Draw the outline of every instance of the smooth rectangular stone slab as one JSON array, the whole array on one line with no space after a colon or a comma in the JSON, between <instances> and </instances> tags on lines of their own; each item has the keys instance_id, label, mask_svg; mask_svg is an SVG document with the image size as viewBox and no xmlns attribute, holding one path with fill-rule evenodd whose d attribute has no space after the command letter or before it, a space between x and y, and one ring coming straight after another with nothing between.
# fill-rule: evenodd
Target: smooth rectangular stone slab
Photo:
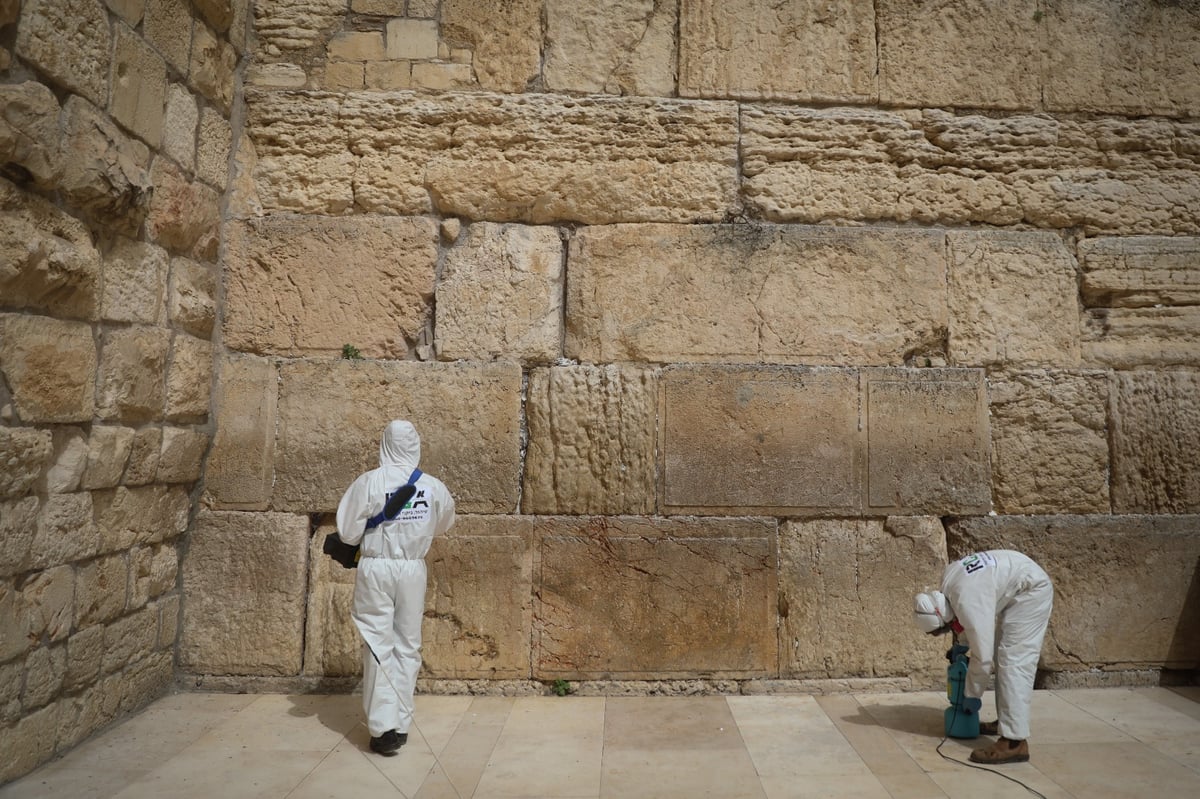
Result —
<instances>
[{"instance_id":1,"label":"smooth rectangular stone slab","mask_svg":"<svg viewBox=\"0 0 1200 799\"><path fill-rule=\"evenodd\" d=\"M1138 371L1117 373L1112 376L1109 432L1112 454L1111 478L1113 510L1118 513L1154 513L1175 514L1200 512L1200 373L1192 371Z\"/></svg>"},{"instance_id":2,"label":"smooth rectangular stone slab","mask_svg":"<svg viewBox=\"0 0 1200 799\"><path fill-rule=\"evenodd\" d=\"M1024 552L1044 567L1055 586L1055 605L1042 654L1042 666L1051 670L1084 671L1094 668L1156 667L1193 669L1200 665L1200 638L1193 633L1200 625L1200 609L1197 564L1200 559L1200 516L1000 516L953 521L946 528L951 559L984 549L1008 548Z\"/></svg>"},{"instance_id":3,"label":"smooth rectangular stone slab","mask_svg":"<svg viewBox=\"0 0 1200 799\"><path fill-rule=\"evenodd\" d=\"M570 245L565 352L570 357L586 361L719 362L805 363L815 365L901 365L912 353L945 349L947 310L945 237L941 232L747 224L699 226L647 224L587 228L573 235Z\"/></svg>"},{"instance_id":4,"label":"smooth rectangular stone slab","mask_svg":"<svg viewBox=\"0 0 1200 799\"><path fill-rule=\"evenodd\" d=\"M421 469L445 481L461 513L502 513L516 510L520 451L521 369L513 363L442 363L353 361L341 359L332 361L294 361L280 366L279 404L272 509L300 512L333 511L349 484L362 472L378 467L379 443L386 423L397 418L413 421L422 440Z\"/></svg>"},{"instance_id":5,"label":"smooth rectangular stone slab","mask_svg":"<svg viewBox=\"0 0 1200 799\"><path fill-rule=\"evenodd\" d=\"M910 513L916 511L940 515L951 513L986 513L991 507L987 394L983 370L930 369L918 370L864 370L865 394L865 424L867 432L867 507L873 515L882 512Z\"/></svg>"},{"instance_id":6,"label":"smooth rectangular stone slab","mask_svg":"<svg viewBox=\"0 0 1200 799\"><path fill-rule=\"evenodd\" d=\"M1081 352L1084 363L1090 366L1104 366L1119 369L1136 369L1140 367L1171 367L1200 365L1200 305L1141 308L1091 309L1083 312L1081 326Z\"/></svg>"},{"instance_id":7,"label":"smooth rectangular stone slab","mask_svg":"<svg viewBox=\"0 0 1200 799\"><path fill-rule=\"evenodd\" d=\"M215 400L215 433L205 468L204 487L206 496L214 508L220 510L265 510L269 505L274 479L274 465L279 377L276 365L270 360L253 356L230 355L220 362Z\"/></svg>"},{"instance_id":8,"label":"smooth rectangular stone slab","mask_svg":"<svg viewBox=\"0 0 1200 799\"><path fill-rule=\"evenodd\" d=\"M660 375L660 507L663 513L725 514L747 512L776 515L817 512L825 510L857 513L862 505L866 438L859 422L859 381L857 372L822 368L776 367L678 367L666 367Z\"/></svg>"},{"instance_id":9,"label":"smooth rectangular stone slab","mask_svg":"<svg viewBox=\"0 0 1200 799\"><path fill-rule=\"evenodd\" d=\"M1134 236L1085 239L1078 244L1078 254L1082 277L1080 292L1085 306L1090 308L1149 307L1157 305L1200 305L1200 238L1189 237Z\"/></svg>"},{"instance_id":10,"label":"smooth rectangular stone slab","mask_svg":"<svg viewBox=\"0 0 1200 799\"><path fill-rule=\"evenodd\" d=\"M254 177L264 210L338 215L350 211L420 215L432 212L476 220L605 224L624 221L698 222L719 220L735 206L737 187L737 105L730 103L666 99L448 93L433 95L410 92L332 94L316 92L248 92L248 132L258 156Z\"/></svg>"},{"instance_id":11,"label":"smooth rectangular stone slab","mask_svg":"<svg viewBox=\"0 0 1200 799\"><path fill-rule=\"evenodd\" d=\"M543 517L539 520L540 572L535 607L535 679L663 679L691 677L700 672L723 679L773 676L777 673L775 521L763 519L650 519L639 517Z\"/></svg>"}]
</instances>

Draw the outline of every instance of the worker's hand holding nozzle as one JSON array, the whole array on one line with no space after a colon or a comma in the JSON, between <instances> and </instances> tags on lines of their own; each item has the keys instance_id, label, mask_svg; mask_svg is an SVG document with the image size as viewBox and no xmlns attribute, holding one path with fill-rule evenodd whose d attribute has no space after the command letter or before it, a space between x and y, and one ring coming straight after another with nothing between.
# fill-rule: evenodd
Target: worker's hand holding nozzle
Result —
<instances>
[{"instance_id":1,"label":"worker's hand holding nozzle","mask_svg":"<svg viewBox=\"0 0 1200 799\"><path fill-rule=\"evenodd\" d=\"M982 704L980 698L968 697L964 697L962 703L964 713L969 714L977 714L980 712Z\"/></svg>"}]
</instances>

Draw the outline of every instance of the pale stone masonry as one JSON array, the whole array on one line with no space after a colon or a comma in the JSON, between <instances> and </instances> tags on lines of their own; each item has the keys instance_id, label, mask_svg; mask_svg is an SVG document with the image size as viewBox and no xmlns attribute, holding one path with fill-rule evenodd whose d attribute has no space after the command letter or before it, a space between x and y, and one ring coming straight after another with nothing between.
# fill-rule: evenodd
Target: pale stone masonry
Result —
<instances>
[{"instance_id":1,"label":"pale stone masonry","mask_svg":"<svg viewBox=\"0 0 1200 799\"><path fill-rule=\"evenodd\" d=\"M1059 588L1039 677L1046 686L1195 678L1200 484L1200 15L1191 3L968 2L767 0L583 3L564 0L0 0L0 753L0 783L26 772L173 687L244 691L356 690L362 653L349 617L354 576L321 554L342 491L376 461L383 424L407 416L423 434L422 467L446 481L458 502L458 524L429 550L421 691L532 694L562 678L591 693L903 690L941 684L941 645L915 634L905 610L913 592L934 585L946 559L980 547L1014 546L1042 561Z\"/></svg>"}]
</instances>

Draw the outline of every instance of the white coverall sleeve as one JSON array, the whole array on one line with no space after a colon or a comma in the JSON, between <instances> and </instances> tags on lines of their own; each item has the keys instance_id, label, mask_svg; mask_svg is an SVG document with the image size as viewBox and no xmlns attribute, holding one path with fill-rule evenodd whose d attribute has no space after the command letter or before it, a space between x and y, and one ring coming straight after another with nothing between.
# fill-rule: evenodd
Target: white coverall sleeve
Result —
<instances>
[{"instance_id":1,"label":"white coverall sleeve","mask_svg":"<svg viewBox=\"0 0 1200 799\"><path fill-rule=\"evenodd\" d=\"M354 481L341 498L336 514L336 520L338 535L343 542L352 546L360 543L365 531L366 521L371 517L367 507L368 495L366 487L366 481L361 476Z\"/></svg>"},{"instance_id":2,"label":"white coverall sleeve","mask_svg":"<svg viewBox=\"0 0 1200 799\"><path fill-rule=\"evenodd\" d=\"M439 502L439 507L435 535L441 535L448 531L454 525L456 518L456 506L453 497L448 490L443 489L442 496Z\"/></svg>"},{"instance_id":3,"label":"white coverall sleeve","mask_svg":"<svg viewBox=\"0 0 1200 799\"><path fill-rule=\"evenodd\" d=\"M946 586L951 590L944 591L955 612L958 622L965 629L963 634L970 648L970 659L966 677L965 696L975 698L982 698L986 692L994 664L995 634L995 604L994 587L990 579L968 580L966 590L954 590L963 586Z\"/></svg>"}]
</instances>

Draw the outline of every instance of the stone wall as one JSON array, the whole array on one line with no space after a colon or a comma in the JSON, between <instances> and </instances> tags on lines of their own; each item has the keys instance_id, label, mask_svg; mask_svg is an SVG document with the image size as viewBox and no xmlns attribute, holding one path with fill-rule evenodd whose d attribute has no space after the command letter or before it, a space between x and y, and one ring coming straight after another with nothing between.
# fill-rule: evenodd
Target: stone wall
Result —
<instances>
[{"instance_id":1,"label":"stone wall","mask_svg":"<svg viewBox=\"0 0 1200 799\"><path fill-rule=\"evenodd\" d=\"M211 434L209 415L219 272L220 201L230 172L235 66L246 45L248 0L4 0L0 2L0 753L0 783L17 776L164 693L173 684L181 606L180 555Z\"/></svg>"}]
</instances>

